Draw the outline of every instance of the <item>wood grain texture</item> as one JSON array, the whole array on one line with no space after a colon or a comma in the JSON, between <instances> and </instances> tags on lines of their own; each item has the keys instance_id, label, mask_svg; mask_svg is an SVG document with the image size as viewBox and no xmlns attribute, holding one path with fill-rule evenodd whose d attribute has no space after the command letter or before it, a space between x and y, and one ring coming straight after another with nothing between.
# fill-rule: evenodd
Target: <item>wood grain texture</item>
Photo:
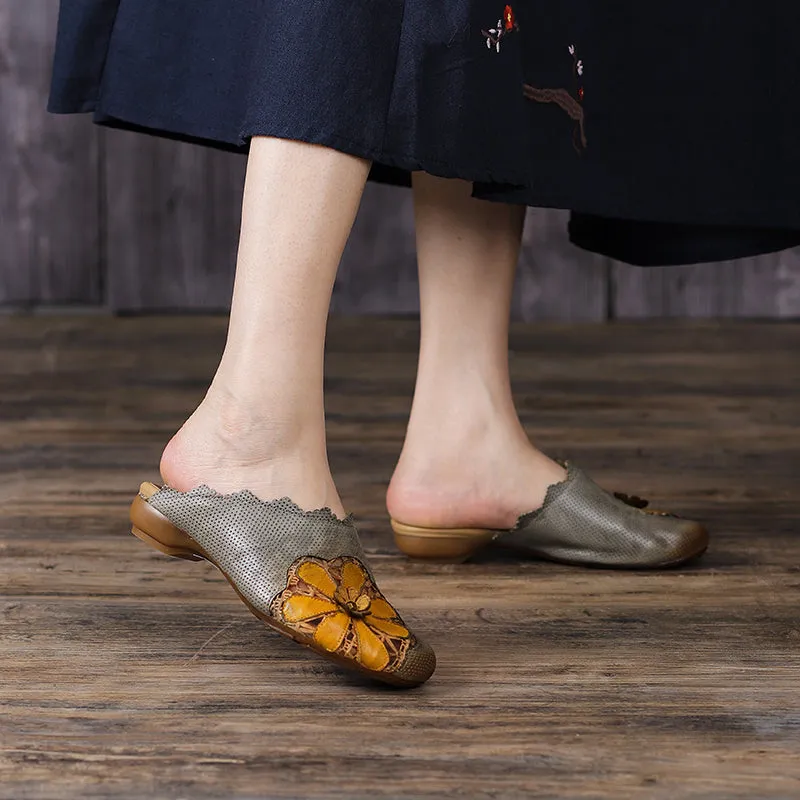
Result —
<instances>
[{"instance_id":1,"label":"wood grain texture","mask_svg":"<svg viewBox=\"0 0 800 800\"><path fill-rule=\"evenodd\" d=\"M608 318L608 301L609 260L576 248L568 241L567 226L569 213L561 210L531 208L528 211L512 312L513 319L524 321L599 321Z\"/></svg>"},{"instance_id":2,"label":"wood grain texture","mask_svg":"<svg viewBox=\"0 0 800 800\"><path fill-rule=\"evenodd\" d=\"M800 250L796 249L774 254L728 262L693 266L644 269L614 262L612 274L613 312L620 318L682 317L686 318L735 317L752 318L787 318L800 316Z\"/></svg>"},{"instance_id":3,"label":"wood grain texture","mask_svg":"<svg viewBox=\"0 0 800 800\"><path fill-rule=\"evenodd\" d=\"M173 309L227 309L230 304L238 241L243 185L246 160L239 155L118 130L105 131L105 197L108 217L106 245L109 269L108 296L111 307L118 311Z\"/></svg>"},{"instance_id":4,"label":"wood grain texture","mask_svg":"<svg viewBox=\"0 0 800 800\"><path fill-rule=\"evenodd\" d=\"M0 199L0 307L73 303L107 305L118 311L174 309L197 310L226 309L229 305L235 262L245 158L120 131L98 131L87 116L53 116L45 113L58 8L57 2L14 0L0 4L0 171L4 184ZM800 316L800 250L724 264L662 269L643 269L610 262L570 246L566 233L566 211L531 209L529 215L512 314L516 320L596 321L608 318L707 317L785 318ZM414 313L419 310L410 191L370 185L344 258L333 300L334 313Z\"/></svg>"},{"instance_id":5,"label":"wood grain texture","mask_svg":"<svg viewBox=\"0 0 800 800\"><path fill-rule=\"evenodd\" d=\"M367 183L355 223L343 255L334 288L331 309L334 314L413 314L419 312L419 292L414 225L412 192L409 188Z\"/></svg>"},{"instance_id":6,"label":"wood grain texture","mask_svg":"<svg viewBox=\"0 0 800 800\"><path fill-rule=\"evenodd\" d=\"M234 274L244 163L242 157L206 152L194 146L157 141L115 131L109 133L108 174L110 294L112 308L124 311L174 308L227 309ZM420 310L415 243L412 192L405 188L368 184L337 275L331 308L333 314L416 314ZM515 320L598 320L606 318L607 260L576 250L567 240L565 212L533 209L529 210L511 314Z\"/></svg>"},{"instance_id":7,"label":"wood grain texture","mask_svg":"<svg viewBox=\"0 0 800 800\"><path fill-rule=\"evenodd\" d=\"M0 2L0 174L2 181L0 201L0 305L59 304L68 303L95 304L101 301L100 269L101 265L98 181L98 136L89 119L48 115L46 110L56 19L57 3L38 0L31 2Z\"/></svg>"},{"instance_id":8,"label":"wood grain texture","mask_svg":"<svg viewBox=\"0 0 800 800\"><path fill-rule=\"evenodd\" d=\"M428 685L407 693L368 686L274 634L249 615L213 567L170 560L143 546L128 533L127 506L140 481L156 478L160 448L201 398L223 348L225 318L0 318L0 660L0 797L9 800L80 798L494 798L784 800L800 796L800 500L796 489L800 454L800 325L718 323L513 326L511 366L518 409L531 438L552 455L572 457L602 483L708 522L713 536L709 553L697 564L665 572L613 572L515 560L499 551L487 551L474 564L441 566L410 563L393 549L383 494L401 446L413 385L419 329L416 321L343 318L331 322L326 369L328 432L332 467L345 503L354 512L382 588L437 651L440 667Z\"/></svg>"},{"instance_id":9,"label":"wood grain texture","mask_svg":"<svg viewBox=\"0 0 800 800\"><path fill-rule=\"evenodd\" d=\"M332 312L338 314L415 314L419 312L419 290L414 233L413 196L410 190L369 184L366 189L356 223L344 254L334 290ZM573 321L599 321L607 317L608 260L577 249L569 243L566 230L568 216L566 212L543 209L529 209L527 217L512 306L512 318L519 321L550 320Z\"/></svg>"}]
</instances>

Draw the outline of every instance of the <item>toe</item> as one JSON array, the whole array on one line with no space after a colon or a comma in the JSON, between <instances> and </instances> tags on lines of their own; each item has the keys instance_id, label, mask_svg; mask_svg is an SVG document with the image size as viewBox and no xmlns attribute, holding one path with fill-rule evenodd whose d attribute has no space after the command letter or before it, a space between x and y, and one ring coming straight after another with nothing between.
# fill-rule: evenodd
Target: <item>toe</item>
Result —
<instances>
[{"instance_id":1,"label":"toe","mask_svg":"<svg viewBox=\"0 0 800 800\"><path fill-rule=\"evenodd\" d=\"M660 536L653 537L654 547L647 560L654 566L678 565L702 554L708 548L709 538L707 529L699 523L691 520L671 519L672 524L666 525Z\"/></svg>"},{"instance_id":2,"label":"toe","mask_svg":"<svg viewBox=\"0 0 800 800\"><path fill-rule=\"evenodd\" d=\"M433 649L419 639L415 639L406 653L405 657L396 670L391 674L404 684L410 686L421 685L431 677L436 667L436 659Z\"/></svg>"}]
</instances>

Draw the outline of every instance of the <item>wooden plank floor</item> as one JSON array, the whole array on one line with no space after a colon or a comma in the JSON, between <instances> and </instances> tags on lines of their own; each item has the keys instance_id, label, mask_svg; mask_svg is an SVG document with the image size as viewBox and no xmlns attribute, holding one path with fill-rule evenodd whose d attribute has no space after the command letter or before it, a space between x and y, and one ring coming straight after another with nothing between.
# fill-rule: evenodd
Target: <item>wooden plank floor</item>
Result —
<instances>
[{"instance_id":1,"label":"wooden plank floor","mask_svg":"<svg viewBox=\"0 0 800 800\"><path fill-rule=\"evenodd\" d=\"M156 479L160 448L202 396L222 348L226 320L215 318L77 318L0 318L0 797L5 798L433 798L448 795L472 798L799 798L800 787L800 324L624 324L604 326L517 326L512 333L512 368L519 408L531 436L551 455L572 457L601 483L707 521L714 534L709 554L696 565L659 574L586 570L486 553L477 563L451 567L411 564L393 549L382 495L401 445L413 385L418 329L413 320L333 320L330 332L327 381L331 463L346 505L354 512L383 588L439 653L439 669L428 685L410 693L365 685L271 632L249 615L213 567L163 558L127 534L127 506L141 479Z\"/></svg>"}]
</instances>

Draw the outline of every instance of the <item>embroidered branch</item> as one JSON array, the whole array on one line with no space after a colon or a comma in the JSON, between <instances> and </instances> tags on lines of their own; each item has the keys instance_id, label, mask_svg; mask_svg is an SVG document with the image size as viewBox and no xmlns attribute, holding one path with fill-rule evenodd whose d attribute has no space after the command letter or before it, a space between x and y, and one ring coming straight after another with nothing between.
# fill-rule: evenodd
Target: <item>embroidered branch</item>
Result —
<instances>
[{"instance_id":1,"label":"embroidered branch","mask_svg":"<svg viewBox=\"0 0 800 800\"><path fill-rule=\"evenodd\" d=\"M573 145L578 153L587 147L584 110L582 104L584 97L584 89L582 83L584 72L584 61L579 58L574 44L569 44L568 50L573 62L573 73L576 85L576 98L566 88L539 88L527 83L523 83L523 95L528 99L541 103L554 103L561 108L577 123L573 133ZM520 29L511 5L505 5L503 17L497 21L496 27L480 31L486 40L487 49L500 53L502 40L509 34Z\"/></svg>"},{"instance_id":2,"label":"embroidered branch","mask_svg":"<svg viewBox=\"0 0 800 800\"><path fill-rule=\"evenodd\" d=\"M585 132L585 123L584 110L578 101L565 89L541 89L528 84L523 84L523 93L526 98L542 103L555 103L565 111L571 118L577 122L575 138L579 140L581 148L586 148L588 143Z\"/></svg>"},{"instance_id":3,"label":"embroidered branch","mask_svg":"<svg viewBox=\"0 0 800 800\"><path fill-rule=\"evenodd\" d=\"M577 99L565 88L539 88L529 84L523 84L523 93L526 98L542 103L554 103L564 110L577 123L573 135L573 145L579 153L586 148L588 143L585 131L585 113L581 104L584 98L585 94L581 79L584 73L584 65L582 59L578 58L575 45L569 45L568 51L573 61L573 73L575 78Z\"/></svg>"}]
</instances>

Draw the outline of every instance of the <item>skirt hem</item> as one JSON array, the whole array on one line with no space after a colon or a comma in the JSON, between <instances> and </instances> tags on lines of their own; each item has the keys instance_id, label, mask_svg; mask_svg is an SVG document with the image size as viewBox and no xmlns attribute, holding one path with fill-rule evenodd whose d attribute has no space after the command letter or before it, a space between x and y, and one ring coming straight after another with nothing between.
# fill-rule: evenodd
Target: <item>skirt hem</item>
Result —
<instances>
[{"instance_id":1,"label":"skirt hem","mask_svg":"<svg viewBox=\"0 0 800 800\"><path fill-rule=\"evenodd\" d=\"M523 185L518 182L519 175L506 175L493 170L475 169L432 157L392 151L388 152L361 142L356 142L333 132L313 128L293 129L260 125L248 126L234 138L229 132L207 128L199 129L193 125L179 125L174 122L149 116L145 118L107 103L101 103L86 111L94 111L94 123L102 126L145 133L153 136L212 147L230 152L248 154L252 137L266 136L324 146L360 158L372 161L375 165L408 174L409 180L391 179L384 181L398 185L410 186L410 172L421 171L441 178L465 180L473 183L522 189ZM60 111L56 113L72 113Z\"/></svg>"}]
</instances>

